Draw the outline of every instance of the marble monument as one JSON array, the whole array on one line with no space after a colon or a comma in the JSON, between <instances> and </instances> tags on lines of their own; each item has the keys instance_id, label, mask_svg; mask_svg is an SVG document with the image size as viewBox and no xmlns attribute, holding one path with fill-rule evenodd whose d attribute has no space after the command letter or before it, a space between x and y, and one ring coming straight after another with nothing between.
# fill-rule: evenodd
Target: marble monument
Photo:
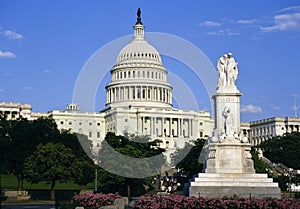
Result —
<instances>
[{"instance_id":1,"label":"marble monument","mask_svg":"<svg viewBox=\"0 0 300 209\"><path fill-rule=\"evenodd\" d=\"M272 178L268 178L266 174L256 174L254 168L251 153L250 154L251 146L247 137L243 135L240 126L240 97L242 96L235 83L238 76L238 64L230 53L223 55L218 61L217 67L219 76L219 79L216 91L212 97L214 101L215 114L214 116L215 124L213 136L210 138L206 147L207 153L203 173L199 173L189 184L188 196L204 196L213 197L234 196L234 195L247 197L251 195L259 198L264 197L270 197L281 198L281 192L277 183L274 183Z\"/></svg>"}]
</instances>

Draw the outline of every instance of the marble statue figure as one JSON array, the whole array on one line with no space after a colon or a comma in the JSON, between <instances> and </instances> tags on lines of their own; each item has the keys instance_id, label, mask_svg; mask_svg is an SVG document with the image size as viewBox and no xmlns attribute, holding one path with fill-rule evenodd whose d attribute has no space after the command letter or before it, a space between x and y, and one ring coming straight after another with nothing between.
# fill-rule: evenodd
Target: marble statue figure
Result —
<instances>
[{"instance_id":1,"label":"marble statue figure","mask_svg":"<svg viewBox=\"0 0 300 209\"><path fill-rule=\"evenodd\" d=\"M228 135L233 134L233 123L234 123L232 115L230 109L227 107L225 107L223 112L222 114L224 118L224 126L225 134Z\"/></svg>"},{"instance_id":2,"label":"marble statue figure","mask_svg":"<svg viewBox=\"0 0 300 209\"><path fill-rule=\"evenodd\" d=\"M224 54L218 61L218 67L217 65L219 77L218 88L226 86L235 86L235 80L236 80L238 75L238 71L237 64L238 64L232 56L232 53L227 53L229 54Z\"/></svg>"}]
</instances>

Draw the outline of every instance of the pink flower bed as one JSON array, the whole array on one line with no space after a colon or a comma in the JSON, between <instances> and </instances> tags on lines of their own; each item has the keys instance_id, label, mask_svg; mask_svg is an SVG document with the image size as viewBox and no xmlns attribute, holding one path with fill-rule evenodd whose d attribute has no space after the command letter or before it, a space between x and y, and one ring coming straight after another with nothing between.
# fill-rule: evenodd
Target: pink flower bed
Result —
<instances>
[{"instance_id":1,"label":"pink flower bed","mask_svg":"<svg viewBox=\"0 0 300 209\"><path fill-rule=\"evenodd\" d=\"M95 194L86 192L86 193L80 195L76 195L72 198L71 203L74 207L83 207L93 209L97 209L101 206L109 205L113 205L115 200L115 199L122 198L120 195L114 194L107 194L97 193Z\"/></svg>"},{"instance_id":2,"label":"pink flower bed","mask_svg":"<svg viewBox=\"0 0 300 209\"><path fill-rule=\"evenodd\" d=\"M151 196L148 195L140 197L136 200L133 208L136 209L201 209L212 209L216 208L221 209L237 209L241 208L262 209L300 209L300 201L296 199L290 199L286 198L282 199L268 198L259 199L255 198L244 198L240 197L222 198L215 198L193 197L186 197L178 195L163 196L155 195Z\"/></svg>"}]
</instances>

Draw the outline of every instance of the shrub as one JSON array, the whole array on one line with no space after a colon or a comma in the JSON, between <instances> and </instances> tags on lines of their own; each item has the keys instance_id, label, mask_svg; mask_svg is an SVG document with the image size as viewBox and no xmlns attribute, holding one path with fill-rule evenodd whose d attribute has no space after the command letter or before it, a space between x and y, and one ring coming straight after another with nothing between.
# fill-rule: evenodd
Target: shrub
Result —
<instances>
[{"instance_id":1,"label":"shrub","mask_svg":"<svg viewBox=\"0 0 300 209\"><path fill-rule=\"evenodd\" d=\"M86 192L86 193L80 195L76 195L72 198L71 203L74 207L82 207L94 209L98 209L101 206L109 205L113 205L116 199L121 198L121 196L120 195L109 193L111 194L94 193L96 194Z\"/></svg>"},{"instance_id":2,"label":"shrub","mask_svg":"<svg viewBox=\"0 0 300 209\"><path fill-rule=\"evenodd\" d=\"M170 195L166 196L154 195L146 195L138 198L135 202L133 209L159 209L157 208L166 209L208 209L210 208L227 209L250 208L255 209L271 209L275 208L280 209L296 209L300 208L300 201L296 199L292 199L286 198L282 199L270 198L264 198L260 199L256 198L246 198L234 196L234 197L213 198L203 197L186 197L178 195Z\"/></svg>"}]
</instances>

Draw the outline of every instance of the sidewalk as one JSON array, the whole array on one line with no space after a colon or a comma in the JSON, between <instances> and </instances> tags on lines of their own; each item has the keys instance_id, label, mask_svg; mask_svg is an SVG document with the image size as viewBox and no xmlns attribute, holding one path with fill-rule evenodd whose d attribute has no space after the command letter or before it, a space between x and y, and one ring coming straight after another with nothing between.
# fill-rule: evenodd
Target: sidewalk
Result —
<instances>
[{"instance_id":1,"label":"sidewalk","mask_svg":"<svg viewBox=\"0 0 300 209\"><path fill-rule=\"evenodd\" d=\"M1 205L17 204L53 204L54 206L55 202L53 199L53 201L51 200L4 200L6 201L1 201Z\"/></svg>"}]
</instances>

